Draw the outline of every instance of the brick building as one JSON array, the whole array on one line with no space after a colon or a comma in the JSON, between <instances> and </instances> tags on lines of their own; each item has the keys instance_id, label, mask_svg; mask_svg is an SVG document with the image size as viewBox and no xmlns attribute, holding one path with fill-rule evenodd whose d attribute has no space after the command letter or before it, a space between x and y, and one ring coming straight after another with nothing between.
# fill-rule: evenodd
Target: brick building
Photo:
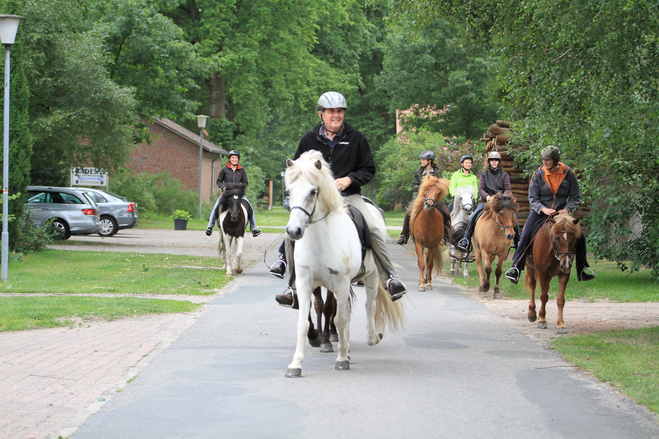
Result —
<instances>
[{"instance_id":1,"label":"brick building","mask_svg":"<svg viewBox=\"0 0 659 439\"><path fill-rule=\"evenodd\" d=\"M199 191L199 133L195 133L179 125L168 119L155 119L153 123L148 124L152 140L151 144L142 143L131 151L131 158L125 167L137 173L145 172L154 173L166 171L173 177L181 180L183 186L189 189ZM202 201L210 201L212 194L217 193L216 184L217 175L226 163L227 151L204 139L202 144L203 148L202 159Z\"/></svg>"}]
</instances>

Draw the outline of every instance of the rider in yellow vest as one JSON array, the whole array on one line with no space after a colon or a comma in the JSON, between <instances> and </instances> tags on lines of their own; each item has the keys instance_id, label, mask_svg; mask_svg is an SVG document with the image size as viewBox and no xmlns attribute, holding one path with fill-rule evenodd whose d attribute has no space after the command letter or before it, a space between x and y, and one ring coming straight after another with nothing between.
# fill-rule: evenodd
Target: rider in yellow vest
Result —
<instances>
[{"instance_id":1,"label":"rider in yellow vest","mask_svg":"<svg viewBox=\"0 0 659 439\"><path fill-rule=\"evenodd\" d=\"M479 190L478 186L479 184L478 177L471 172L473 157L470 155L463 155L460 161L461 169L452 174L449 187L449 193L453 198L456 194L457 187L470 186L474 186L474 194L478 194Z\"/></svg>"}]
</instances>

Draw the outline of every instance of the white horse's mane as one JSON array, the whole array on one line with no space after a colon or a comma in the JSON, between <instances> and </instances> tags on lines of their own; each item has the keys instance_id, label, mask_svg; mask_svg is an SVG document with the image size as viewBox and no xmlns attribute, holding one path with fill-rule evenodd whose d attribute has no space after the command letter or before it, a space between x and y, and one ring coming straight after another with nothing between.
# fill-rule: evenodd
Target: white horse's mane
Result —
<instances>
[{"instance_id":1,"label":"white horse's mane","mask_svg":"<svg viewBox=\"0 0 659 439\"><path fill-rule=\"evenodd\" d=\"M332 171L320 152L315 150L311 150L304 153L288 167L285 173L285 183L287 187L292 185L297 181L301 179L317 187L319 200L330 212L340 209L345 209L346 204L345 200L341 195L335 184ZM320 170L316 165L317 161L321 163Z\"/></svg>"},{"instance_id":2,"label":"white horse's mane","mask_svg":"<svg viewBox=\"0 0 659 439\"><path fill-rule=\"evenodd\" d=\"M454 199L453 205L453 209L451 213L451 217L453 218L459 213L460 209L460 204L458 201L461 197L464 192L469 192L473 199L475 196L474 187L470 185L471 186L461 186L456 189L456 193Z\"/></svg>"}]
</instances>

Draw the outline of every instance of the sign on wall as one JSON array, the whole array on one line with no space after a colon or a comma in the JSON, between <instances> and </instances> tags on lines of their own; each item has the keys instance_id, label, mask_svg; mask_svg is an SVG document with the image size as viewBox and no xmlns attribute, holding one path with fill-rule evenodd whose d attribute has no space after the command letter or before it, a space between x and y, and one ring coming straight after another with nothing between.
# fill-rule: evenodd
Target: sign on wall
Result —
<instances>
[{"instance_id":1,"label":"sign on wall","mask_svg":"<svg viewBox=\"0 0 659 439\"><path fill-rule=\"evenodd\" d=\"M71 186L108 186L108 175L106 170L100 168L86 167L73 167L71 170Z\"/></svg>"}]
</instances>

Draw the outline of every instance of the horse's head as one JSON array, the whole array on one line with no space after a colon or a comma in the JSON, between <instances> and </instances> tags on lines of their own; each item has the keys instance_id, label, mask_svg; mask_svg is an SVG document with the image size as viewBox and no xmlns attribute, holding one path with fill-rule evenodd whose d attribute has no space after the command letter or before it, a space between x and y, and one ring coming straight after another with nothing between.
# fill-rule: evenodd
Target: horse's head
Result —
<instances>
[{"instance_id":1,"label":"horse's head","mask_svg":"<svg viewBox=\"0 0 659 439\"><path fill-rule=\"evenodd\" d=\"M306 226L322 220L331 212L345 206L344 200L337 189L329 166L319 151L308 151L295 161L288 159L285 180L290 199L290 212L289 221L286 228L286 232L292 240L298 240L303 237Z\"/></svg>"},{"instance_id":2,"label":"horse's head","mask_svg":"<svg viewBox=\"0 0 659 439\"><path fill-rule=\"evenodd\" d=\"M238 221L242 208L242 200L238 195L234 195L229 198L228 203L232 222Z\"/></svg>"},{"instance_id":3,"label":"horse's head","mask_svg":"<svg viewBox=\"0 0 659 439\"><path fill-rule=\"evenodd\" d=\"M499 226L506 235L506 239L510 240L514 239L517 222L515 214L518 210L518 206L515 198L511 192L508 191L503 194L497 193L491 197L486 206L486 212L491 211L492 219L498 222Z\"/></svg>"},{"instance_id":4,"label":"horse's head","mask_svg":"<svg viewBox=\"0 0 659 439\"><path fill-rule=\"evenodd\" d=\"M423 207L427 212L434 208L437 203L441 202L448 192L448 180L442 179L432 176L428 176L423 181L419 190L419 194L415 203L420 199L422 199Z\"/></svg>"},{"instance_id":5,"label":"horse's head","mask_svg":"<svg viewBox=\"0 0 659 439\"><path fill-rule=\"evenodd\" d=\"M579 219L575 218L568 214L557 215L551 218L550 237L551 246L555 257L559 262L561 271L566 274L570 272L575 256L575 249L578 238L581 236L581 227L578 225Z\"/></svg>"},{"instance_id":6,"label":"horse's head","mask_svg":"<svg viewBox=\"0 0 659 439\"><path fill-rule=\"evenodd\" d=\"M474 201L473 186L469 186L464 188L464 190L457 192L456 195L459 200L459 207L463 210L468 214L471 214L474 208Z\"/></svg>"}]
</instances>

